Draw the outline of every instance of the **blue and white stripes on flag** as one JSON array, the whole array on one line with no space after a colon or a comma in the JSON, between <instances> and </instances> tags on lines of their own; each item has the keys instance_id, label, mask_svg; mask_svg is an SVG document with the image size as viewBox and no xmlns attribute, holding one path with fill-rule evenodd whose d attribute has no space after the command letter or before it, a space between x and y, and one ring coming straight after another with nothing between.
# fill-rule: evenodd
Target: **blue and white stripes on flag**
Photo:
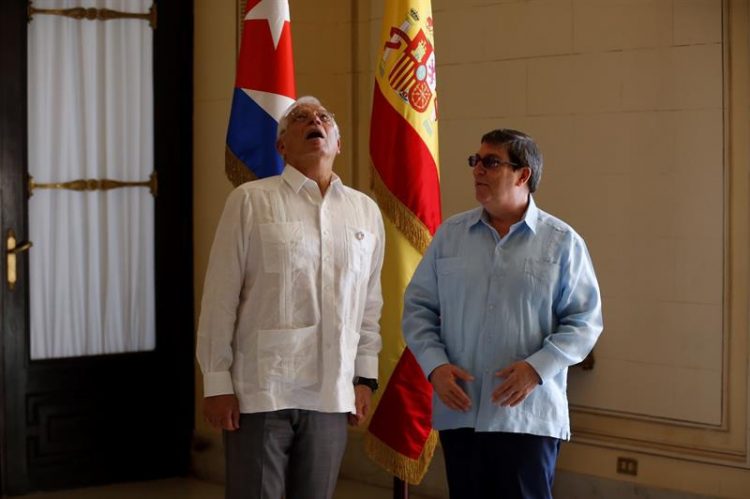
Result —
<instances>
[{"instance_id":1,"label":"blue and white stripes on flag","mask_svg":"<svg viewBox=\"0 0 750 499\"><path fill-rule=\"evenodd\" d=\"M275 149L277 123L285 110L293 103L296 94L295 87L290 18L287 0L249 0L246 7L232 106L227 134L226 163L227 175L234 185L258 178L279 174L283 168L283 161Z\"/></svg>"}]
</instances>

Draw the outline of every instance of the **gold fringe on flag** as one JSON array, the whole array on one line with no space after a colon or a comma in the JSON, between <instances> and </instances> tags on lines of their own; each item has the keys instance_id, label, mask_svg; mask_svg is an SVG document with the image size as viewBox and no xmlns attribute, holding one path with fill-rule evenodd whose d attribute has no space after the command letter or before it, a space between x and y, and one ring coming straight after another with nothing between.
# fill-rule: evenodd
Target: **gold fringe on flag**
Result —
<instances>
[{"instance_id":1,"label":"gold fringe on flag","mask_svg":"<svg viewBox=\"0 0 750 499\"><path fill-rule=\"evenodd\" d=\"M420 219L395 196L391 192L382 180L377 170L371 167L372 175L372 189L376 197L378 205L399 230L406 238L419 252L423 254L429 245L432 239L428 229Z\"/></svg>"},{"instance_id":2,"label":"gold fringe on flag","mask_svg":"<svg viewBox=\"0 0 750 499\"><path fill-rule=\"evenodd\" d=\"M438 439L438 433L432 429L423 447L422 452L418 459L411 459L396 451L369 432L364 435L364 450L367 455L393 475L410 484L414 485L418 485L426 473L435 451Z\"/></svg>"},{"instance_id":3,"label":"gold fringe on flag","mask_svg":"<svg viewBox=\"0 0 750 499\"><path fill-rule=\"evenodd\" d=\"M242 184L249 181L256 180L257 178L233 152L227 146L225 149L225 170L227 177L234 186L237 187Z\"/></svg>"}]
</instances>

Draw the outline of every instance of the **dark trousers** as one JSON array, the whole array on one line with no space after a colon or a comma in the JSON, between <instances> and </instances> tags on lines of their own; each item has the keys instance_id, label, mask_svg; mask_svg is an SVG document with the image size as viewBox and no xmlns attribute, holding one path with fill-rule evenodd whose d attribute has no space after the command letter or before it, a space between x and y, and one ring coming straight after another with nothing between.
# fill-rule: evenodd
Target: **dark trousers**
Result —
<instances>
[{"instance_id":1,"label":"dark trousers","mask_svg":"<svg viewBox=\"0 0 750 499\"><path fill-rule=\"evenodd\" d=\"M347 415L343 413L324 413L304 410L289 409L271 412L244 414L240 415L240 428L235 431L224 431L226 462L226 499L296 499L330 499L334 491L347 440Z\"/></svg>"},{"instance_id":2,"label":"dark trousers","mask_svg":"<svg viewBox=\"0 0 750 499\"><path fill-rule=\"evenodd\" d=\"M555 438L523 434L495 432L476 432L471 428L439 431L444 454L450 499L551 499L555 468L561 440Z\"/></svg>"}]
</instances>

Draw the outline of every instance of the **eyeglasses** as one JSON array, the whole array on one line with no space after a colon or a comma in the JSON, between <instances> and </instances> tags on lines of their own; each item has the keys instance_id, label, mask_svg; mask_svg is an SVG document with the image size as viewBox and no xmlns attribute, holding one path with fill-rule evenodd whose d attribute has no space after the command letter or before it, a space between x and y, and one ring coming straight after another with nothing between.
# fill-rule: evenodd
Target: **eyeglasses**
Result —
<instances>
[{"instance_id":1,"label":"eyeglasses","mask_svg":"<svg viewBox=\"0 0 750 499\"><path fill-rule=\"evenodd\" d=\"M468 165L473 168L479 164L482 164L483 167L488 170L493 170L501 166L506 165L513 167L517 166L519 164L499 159L497 156L489 155L482 157L478 154L475 154L468 157Z\"/></svg>"},{"instance_id":2,"label":"eyeglasses","mask_svg":"<svg viewBox=\"0 0 750 499\"><path fill-rule=\"evenodd\" d=\"M305 123L310 121L315 115L323 124L328 125L333 123L335 119L335 115L332 113L325 110L320 110L314 111L303 109L296 109L290 113L291 120L296 123Z\"/></svg>"}]
</instances>

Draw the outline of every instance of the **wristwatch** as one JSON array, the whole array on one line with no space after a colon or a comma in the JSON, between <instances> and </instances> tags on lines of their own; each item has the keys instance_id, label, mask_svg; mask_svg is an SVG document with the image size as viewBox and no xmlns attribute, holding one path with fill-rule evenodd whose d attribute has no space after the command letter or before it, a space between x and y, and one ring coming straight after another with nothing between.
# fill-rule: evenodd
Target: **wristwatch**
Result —
<instances>
[{"instance_id":1,"label":"wristwatch","mask_svg":"<svg viewBox=\"0 0 750 499\"><path fill-rule=\"evenodd\" d=\"M367 378L358 376L354 378L354 386L360 385L364 385L369 387L373 394L377 390L379 386L377 380L372 378Z\"/></svg>"}]
</instances>

